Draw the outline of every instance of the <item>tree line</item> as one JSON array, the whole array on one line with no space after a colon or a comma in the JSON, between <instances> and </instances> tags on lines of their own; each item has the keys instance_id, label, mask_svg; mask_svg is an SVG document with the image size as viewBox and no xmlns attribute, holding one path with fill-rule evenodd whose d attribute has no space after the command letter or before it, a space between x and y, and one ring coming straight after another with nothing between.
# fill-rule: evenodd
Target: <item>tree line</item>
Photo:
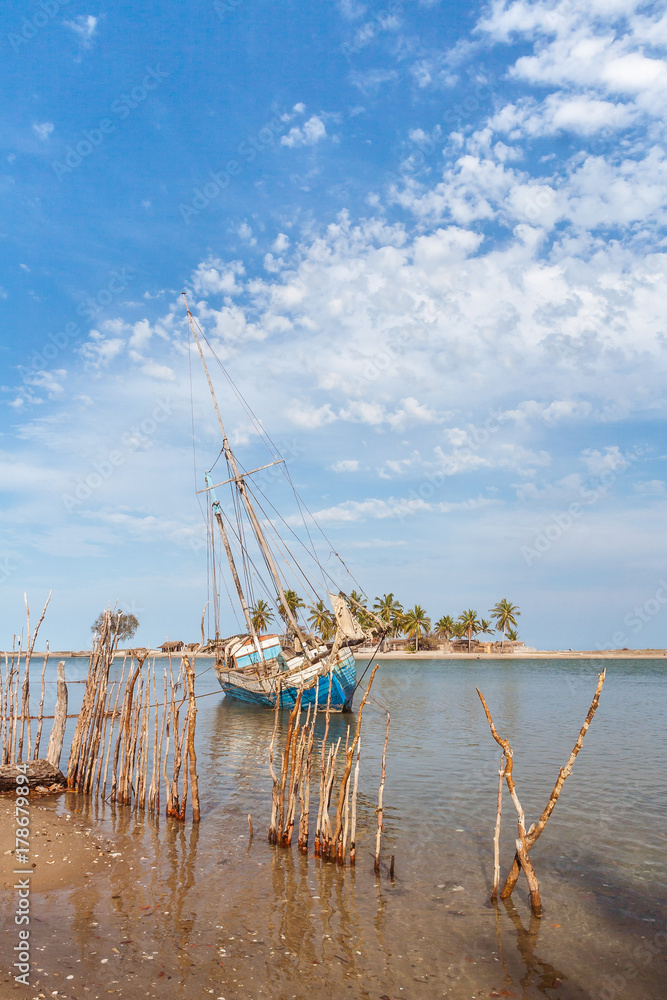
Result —
<instances>
[{"instance_id":1,"label":"tree line","mask_svg":"<svg viewBox=\"0 0 667 1000\"><path fill-rule=\"evenodd\" d=\"M464 610L456 619L444 614L435 624L420 604L406 610L392 592L376 598L369 613L368 602L363 596L352 590L348 599L351 611L365 631L371 634L380 634L377 618L386 625L385 636L394 637L403 635L415 641L415 650L418 651L420 638L467 638L469 651L472 639L478 635L489 635L496 631L502 634L502 642L518 640L517 619L521 613L518 606L503 598L488 612L490 619L481 618L475 609ZM306 619L313 631L326 642L334 637L336 626L334 615L320 599L308 607L295 591L287 589L284 596L293 616L304 610ZM275 622L275 614L269 603L260 598L251 610L253 627L258 632L266 632ZM286 627L288 623L286 610L280 606L279 613Z\"/></svg>"},{"instance_id":2,"label":"tree line","mask_svg":"<svg viewBox=\"0 0 667 1000\"><path fill-rule=\"evenodd\" d=\"M403 635L413 640L418 652L420 640L439 638L467 638L469 652L472 639L478 635L491 635L495 631L502 633L502 642L518 640L517 619L521 613L518 607L504 598L488 611L489 619L479 617L476 610L468 609L455 618L445 614L434 623L420 604L405 609L392 593L375 598L370 615L367 598L353 590L348 598L349 608L364 630L371 635L381 635L377 619L385 623L385 637L397 637ZM320 600L308 606L294 590L285 590L285 600L295 618L302 610L311 629L326 642L333 638L336 628L336 622L332 611ZM251 609L252 627L258 632L265 632L276 623L275 613L267 601L259 599ZM139 625L135 615L113 612L112 627L119 640L132 638ZM289 633L289 621L285 608L281 605L278 612L285 630ZM99 633L105 612L99 615L91 629L95 633Z\"/></svg>"}]
</instances>

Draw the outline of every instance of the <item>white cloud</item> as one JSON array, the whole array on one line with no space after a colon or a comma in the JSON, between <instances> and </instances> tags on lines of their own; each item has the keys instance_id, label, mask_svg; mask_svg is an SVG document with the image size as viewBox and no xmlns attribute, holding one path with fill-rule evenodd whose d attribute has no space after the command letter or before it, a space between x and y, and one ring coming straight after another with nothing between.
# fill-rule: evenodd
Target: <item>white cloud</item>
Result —
<instances>
[{"instance_id":1,"label":"white cloud","mask_svg":"<svg viewBox=\"0 0 667 1000\"><path fill-rule=\"evenodd\" d=\"M327 135L325 124L319 116L313 115L300 127L296 126L292 127L288 133L281 137L281 144L288 147L292 147L314 145L321 140Z\"/></svg>"},{"instance_id":2,"label":"white cloud","mask_svg":"<svg viewBox=\"0 0 667 1000\"><path fill-rule=\"evenodd\" d=\"M33 130L40 140L45 141L50 137L54 130L54 124L48 121L41 123L33 123L32 127Z\"/></svg>"},{"instance_id":3,"label":"white cloud","mask_svg":"<svg viewBox=\"0 0 667 1000\"><path fill-rule=\"evenodd\" d=\"M612 446L606 446L603 451L596 449L586 449L582 451L582 459L587 470L592 476L600 476L606 473L613 472L618 472L623 470L628 466L629 457L621 453L619 446L616 445Z\"/></svg>"},{"instance_id":4,"label":"white cloud","mask_svg":"<svg viewBox=\"0 0 667 1000\"><path fill-rule=\"evenodd\" d=\"M319 407L310 406L304 403L299 402L295 402L287 407L285 412L287 417L292 424L297 427L309 430L321 427L336 420L336 416L333 412L329 403L327 403Z\"/></svg>"},{"instance_id":5,"label":"white cloud","mask_svg":"<svg viewBox=\"0 0 667 1000\"><path fill-rule=\"evenodd\" d=\"M226 263L217 258L209 258L206 262L200 263L191 279L193 288L196 293L204 295L211 294L224 294L231 295L238 294L242 289L237 281L246 271L241 261L235 260ZM247 236L253 235L249 227L245 227L248 231ZM239 235L246 235L245 231Z\"/></svg>"},{"instance_id":6,"label":"white cloud","mask_svg":"<svg viewBox=\"0 0 667 1000\"><path fill-rule=\"evenodd\" d=\"M176 378L174 371L168 366L151 360L145 363L141 369L144 373L152 378L160 380L173 382Z\"/></svg>"},{"instance_id":7,"label":"white cloud","mask_svg":"<svg viewBox=\"0 0 667 1000\"><path fill-rule=\"evenodd\" d=\"M98 22L98 18L92 15L80 15L71 21L65 21L66 26L75 32L84 48L89 48L97 29Z\"/></svg>"},{"instance_id":8,"label":"white cloud","mask_svg":"<svg viewBox=\"0 0 667 1000\"><path fill-rule=\"evenodd\" d=\"M360 468L360 464L359 460L347 459L349 460L340 460L331 466L332 471L339 473L357 472Z\"/></svg>"},{"instance_id":9,"label":"white cloud","mask_svg":"<svg viewBox=\"0 0 667 1000\"><path fill-rule=\"evenodd\" d=\"M399 498L392 498L387 499L373 498L360 501L345 501L334 506L317 511L314 516L319 523L346 522L357 522L376 519L380 520L411 517L420 513L443 514L480 509L484 507L500 505L500 500L483 497L457 502L431 502L417 497Z\"/></svg>"},{"instance_id":10,"label":"white cloud","mask_svg":"<svg viewBox=\"0 0 667 1000\"><path fill-rule=\"evenodd\" d=\"M654 479L647 481L638 481L633 484L633 488L638 495L647 496L663 496L667 493L665 481Z\"/></svg>"}]
</instances>

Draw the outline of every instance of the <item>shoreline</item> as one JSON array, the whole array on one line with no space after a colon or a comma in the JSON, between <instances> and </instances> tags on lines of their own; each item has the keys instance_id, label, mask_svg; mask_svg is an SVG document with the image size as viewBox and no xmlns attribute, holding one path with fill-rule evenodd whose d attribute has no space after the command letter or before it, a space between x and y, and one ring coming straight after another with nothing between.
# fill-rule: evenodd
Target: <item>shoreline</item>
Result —
<instances>
[{"instance_id":1,"label":"shoreline","mask_svg":"<svg viewBox=\"0 0 667 1000\"><path fill-rule=\"evenodd\" d=\"M624 649L607 650L527 650L489 653L473 651L469 652L421 651L417 652L395 651L379 652L375 654L374 659L494 659L498 660L515 659L547 659L551 658L566 659L658 659L667 657L667 649ZM61 650L49 650L49 659L65 658L70 659L79 658L84 659L89 657L91 651ZM148 655L157 659L178 658L180 653L165 654L159 650L149 650ZM205 658L214 659L215 653L192 653L188 655L194 655L199 659ZM357 650L360 659L372 653L370 649ZM130 654L130 649L117 651L115 658ZM33 651L33 657L44 657L47 651ZM0 656L11 657L12 653L0 650Z\"/></svg>"}]
</instances>

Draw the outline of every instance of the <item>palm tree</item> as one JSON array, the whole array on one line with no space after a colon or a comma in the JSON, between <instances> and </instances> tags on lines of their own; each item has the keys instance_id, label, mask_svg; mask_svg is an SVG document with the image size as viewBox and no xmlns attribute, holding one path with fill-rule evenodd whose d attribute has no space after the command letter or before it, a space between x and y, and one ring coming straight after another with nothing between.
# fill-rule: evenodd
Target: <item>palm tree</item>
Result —
<instances>
[{"instance_id":1,"label":"palm tree","mask_svg":"<svg viewBox=\"0 0 667 1000\"><path fill-rule=\"evenodd\" d=\"M410 637L415 637L415 651L418 652L418 644L420 635L429 631L431 627L431 621L422 606L416 604L412 609L408 609L404 614L402 620L402 630Z\"/></svg>"},{"instance_id":2,"label":"palm tree","mask_svg":"<svg viewBox=\"0 0 667 1000\"><path fill-rule=\"evenodd\" d=\"M480 621L480 632L482 636L486 634L492 634L494 630L491 626L491 621L482 618Z\"/></svg>"},{"instance_id":3,"label":"palm tree","mask_svg":"<svg viewBox=\"0 0 667 1000\"><path fill-rule=\"evenodd\" d=\"M260 598L257 602L251 609L251 619L254 630L258 633L266 630L271 622L274 620L274 613L269 604L264 600Z\"/></svg>"},{"instance_id":4,"label":"palm tree","mask_svg":"<svg viewBox=\"0 0 667 1000\"><path fill-rule=\"evenodd\" d=\"M435 626L436 633L440 636L444 636L446 640L449 640L452 635L456 633L454 631L455 627L455 623L451 616L445 615L439 619Z\"/></svg>"},{"instance_id":5,"label":"palm tree","mask_svg":"<svg viewBox=\"0 0 667 1000\"><path fill-rule=\"evenodd\" d=\"M510 627L507 632L507 637L510 641L514 642L518 641L518 631Z\"/></svg>"},{"instance_id":6,"label":"palm tree","mask_svg":"<svg viewBox=\"0 0 667 1000\"><path fill-rule=\"evenodd\" d=\"M465 638L465 627L461 621L455 621L452 630L452 635L457 638Z\"/></svg>"},{"instance_id":7,"label":"palm tree","mask_svg":"<svg viewBox=\"0 0 667 1000\"><path fill-rule=\"evenodd\" d=\"M373 611L388 627L389 634L395 636L402 630L403 624L403 608L399 601L395 600L393 592L376 599L373 606Z\"/></svg>"},{"instance_id":8,"label":"palm tree","mask_svg":"<svg viewBox=\"0 0 667 1000\"><path fill-rule=\"evenodd\" d=\"M349 594L348 602L351 612L365 631L370 631L375 623L372 618L365 612L366 604L366 599L364 595L354 590Z\"/></svg>"},{"instance_id":9,"label":"palm tree","mask_svg":"<svg viewBox=\"0 0 667 1000\"><path fill-rule=\"evenodd\" d=\"M471 609L465 611L459 616L459 620L468 639L468 652L470 652L470 643L473 635L477 634L481 628L481 624L477 616L477 612Z\"/></svg>"},{"instance_id":10,"label":"palm tree","mask_svg":"<svg viewBox=\"0 0 667 1000\"><path fill-rule=\"evenodd\" d=\"M336 627L335 619L333 614L324 604L323 600L318 600L315 604L308 608L310 614L308 618L309 623L325 642L334 635Z\"/></svg>"},{"instance_id":11,"label":"palm tree","mask_svg":"<svg viewBox=\"0 0 667 1000\"><path fill-rule=\"evenodd\" d=\"M517 625L516 617L520 616L520 612L518 606L512 604L506 599L501 599L489 612L493 620L495 620L497 629L502 630L503 636L501 649L504 649L505 634L509 627L516 629Z\"/></svg>"},{"instance_id":12,"label":"palm tree","mask_svg":"<svg viewBox=\"0 0 667 1000\"><path fill-rule=\"evenodd\" d=\"M284 590L285 600L295 620L299 609L306 607L305 603L294 590ZM285 608L281 602L278 609L281 616L286 626L286 630L289 635L289 619Z\"/></svg>"}]
</instances>

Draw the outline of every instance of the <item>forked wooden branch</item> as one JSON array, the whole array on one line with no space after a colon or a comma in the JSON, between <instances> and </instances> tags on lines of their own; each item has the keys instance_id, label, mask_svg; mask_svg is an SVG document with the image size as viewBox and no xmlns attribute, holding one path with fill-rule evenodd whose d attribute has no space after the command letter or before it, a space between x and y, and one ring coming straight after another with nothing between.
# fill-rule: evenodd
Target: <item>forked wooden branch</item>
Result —
<instances>
[{"instance_id":1,"label":"forked wooden branch","mask_svg":"<svg viewBox=\"0 0 667 1000\"><path fill-rule=\"evenodd\" d=\"M584 738L599 705L599 700L606 675L606 667L598 676L598 680L594 696L576 742L565 767L560 769L555 785L548 802L537 824L531 825L526 837L526 845L529 850L542 833L560 795L564 782L571 772L575 760L582 746ZM518 879L520 871L520 859L517 852L501 894L501 899L509 898Z\"/></svg>"},{"instance_id":2,"label":"forked wooden branch","mask_svg":"<svg viewBox=\"0 0 667 1000\"><path fill-rule=\"evenodd\" d=\"M481 692L477 688L493 737L503 749L505 757L504 776L513 799L518 816L518 837L516 841L516 853L510 870L500 895L501 900L509 898L518 880L522 868L528 881L533 912L537 915L541 915L541 903L538 884L528 853L543 831L551 815L562 790L565 781L572 771L574 762L583 744L583 741L597 709L606 674L606 668L599 674L595 693L574 747L566 764L560 771L549 799L537 823L532 825L526 833L524 814L518 799L512 775L513 761L511 748L508 741L500 737L496 730L488 707ZM501 806L501 789L499 788L496 834L494 838L494 885L491 898L496 899L498 869L497 840L499 833ZM502 783L502 769L500 779Z\"/></svg>"}]
</instances>

